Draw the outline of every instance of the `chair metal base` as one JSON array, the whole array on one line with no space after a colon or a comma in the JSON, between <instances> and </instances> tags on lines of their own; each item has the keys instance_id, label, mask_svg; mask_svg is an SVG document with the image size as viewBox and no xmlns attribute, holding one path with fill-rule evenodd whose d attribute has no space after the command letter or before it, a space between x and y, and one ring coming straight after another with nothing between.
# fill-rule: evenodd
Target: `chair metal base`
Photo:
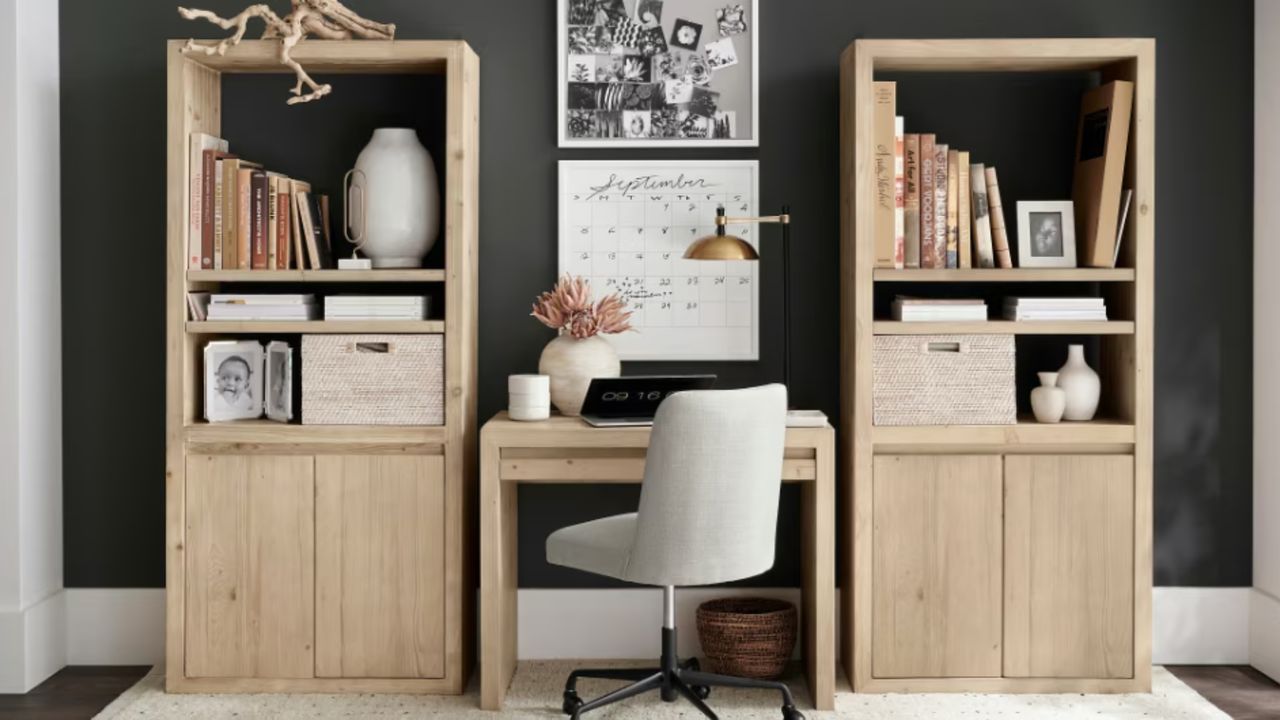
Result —
<instances>
[{"instance_id":1,"label":"chair metal base","mask_svg":"<svg viewBox=\"0 0 1280 720\"><path fill-rule=\"evenodd\" d=\"M682 697L696 707L709 719L718 720L718 717L704 701L710 694L710 688L714 686L766 689L779 691L783 696L782 720L804 720L804 716L795 708L793 697L785 683L751 679L701 672L696 658L680 664L676 654L676 629L665 626L662 630L662 648L661 667L641 669L577 669L570 674L565 686L563 710L575 720L590 711L657 689L663 701L672 702ZM628 685L584 703L576 692L576 682L580 678L632 681Z\"/></svg>"}]
</instances>

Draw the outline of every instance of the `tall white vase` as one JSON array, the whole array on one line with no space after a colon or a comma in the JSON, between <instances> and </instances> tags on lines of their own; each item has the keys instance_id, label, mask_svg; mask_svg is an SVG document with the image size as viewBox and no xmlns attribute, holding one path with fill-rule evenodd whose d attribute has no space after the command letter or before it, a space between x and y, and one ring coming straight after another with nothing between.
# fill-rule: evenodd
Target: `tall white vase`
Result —
<instances>
[{"instance_id":1,"label":"tall white vase","mask_svg":"<svg viewBox=\"0 0 1280 720\"><path fill-rule=\"evenodd\" d=\"M598 377L620 377L621 365L616 350L604 337L597 336L579 340L569 335L561 335L550 342L543 350L539 364L539 373L550 376L550 387L551 401L562 414L568 416L579 416L591 379Z\"/></svg>"},{"instance_id":2,"label":"tall white vase","mask_svg":"<svg viewBox=\"0 0 1280 720\"><path fill-rule=\"evenodd\" d=\"M348 190L348 232L375 268L417 268L438 239L440 228L440 192L437 174L431 155L421 143L413 129L397 128L378 128L357 159Z\"/></svg>"},{"instance_id":3,"label":"tall white vase","mask_svg":"<svg viewBox=\"0 0 1280 720\"><path fill-rule=\"evenodd\" d=\"M1058 386L1066 392L1066 403L1063 418L1069 421L1087 421L1093 419L1099 404L1101 387L1099 375L1085 362L1083 345L1075 344L1069 346L1068 362L1058 371Z\"/></svg>"}]
</instances>

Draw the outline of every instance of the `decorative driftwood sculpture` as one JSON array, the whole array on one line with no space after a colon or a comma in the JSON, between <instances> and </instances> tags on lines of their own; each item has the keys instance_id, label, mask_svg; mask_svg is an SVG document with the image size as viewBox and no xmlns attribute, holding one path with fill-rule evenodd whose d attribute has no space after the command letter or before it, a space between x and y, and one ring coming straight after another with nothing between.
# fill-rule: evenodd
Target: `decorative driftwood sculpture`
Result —
<instances>
[{"instance_id":1,"label":"decorative driftwood sculpture","mask_svg":"<svg viewBox=\"0 0 1280 720\"><path fill-rule=\"evenodd\" d=\"M251 5L233 18L224 19L209 11L179 7L179 14L186 20L204 19L226 30L236 29L233 35L220 41L203 42L189 39L182 51L208 55L221 54L242 40L251 19L260 17L266 25L262 39L280 39L279 59L281 63L294 71L298 79L288 103L293 104L309 102L329 94L332 89L330 84L317 84L299 63L291 58L291 50L308 35L327 40L349 39L354 36L369 39L389 40L394 38L396 25L372 22L363 18L343 5L339 0L292 0L292 11L281 18L266 4ZM304 86L311 91L304 94Z\"/></svg>"}]
</instances>

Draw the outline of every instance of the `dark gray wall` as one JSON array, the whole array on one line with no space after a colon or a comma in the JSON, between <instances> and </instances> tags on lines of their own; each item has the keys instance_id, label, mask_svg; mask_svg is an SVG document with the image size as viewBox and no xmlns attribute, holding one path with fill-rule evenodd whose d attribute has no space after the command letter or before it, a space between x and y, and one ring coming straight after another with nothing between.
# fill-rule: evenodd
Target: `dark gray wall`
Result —
<instances>
[{"instance_id":1,"label":"dark gray wall","mask_svg":"<svg viewBox=\"0 0 1280 720\"><path fill-rule=\"evenodd\" d=\"M527 316L530 301L556 273L556 161L567 158L759 158L762 170L761 199L765 208L791 202L795 215L794 402L836 416L838 379L838 200L837 57L855 37L1148 36L1158 38L1157 147L1156 583L1163 585L1250 585L1251 404L1252 1L1194 0L928 1L762 0L761 145L758 151L560 151L555 144L555 29L553 0L455 0L451 2L356 0L350 3L370 18L397 22L403 38L465 38L482 57L482 176L480 411L485 418L503 407L506 375L531 370L550 334ZM164 355L165 38L215 35L207 25L180 21L172 4L135 0L61 0L66 585L74 588L163 585ZM945 133L1001 167L1006 201L1066 195L1069 149L1026 143L1074 124L1076 92L1054 94L1014 78L994 79L999 86L938 84L931 100L917 86L903 96L909 124ZM634 489L522 488L522 585L571 585L589 583L584 575L548 568L539 557L545 533L567 523L634 507ZM777 263L764 263L762 362L745 364L628 365L627 372L714 370L728 386L778 378L780 276ZM296 115L343 126L317 167L340 169L352 162L365 134L380 121L339 98L355 90L343 82L333 97ZM786 497L778 568L760 583L793 584L797 579L793 497ZM228 102L261 102L265 128L285 126L284 79L275 87L247 87ZM252 143L278 163L305 162L241 131L232 142ZM244 7L241 0L206 0L195 4L226 14ZM394 112L395 84L386 84L376 106Z\"/></svg>"}]
</instances>

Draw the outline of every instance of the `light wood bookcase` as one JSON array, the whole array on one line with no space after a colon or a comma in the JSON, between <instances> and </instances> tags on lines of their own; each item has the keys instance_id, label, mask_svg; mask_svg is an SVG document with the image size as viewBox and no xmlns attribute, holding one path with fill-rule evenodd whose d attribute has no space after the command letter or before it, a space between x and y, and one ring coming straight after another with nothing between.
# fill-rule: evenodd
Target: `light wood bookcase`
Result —
<instances>
[{"instance_id":1,"label":"light wood bookcase","mask_svg":"<svg viewBox=\"0 0 1280 720\"><path fill-rule=\"evenodd\" d=\"M183 41L168 42L166 525L166 688L178 692L381 692L462 693L474 663L476 560L476 357L478 298L479 59L463 41L306 41L292 55L314 74L441 74L444 83L443 268L381 271L293 270L272 271L188 270L186 240L188 209L188 137L194 132L222 135L222 77L237 73L282 73L282 84L293 75L277 63L278 42L247 40L221 56L183 55ZM211 424L202 421L202 349L207 340L223 337L310 333L431 333L445 336L445 423L440 426L312 426L261 421ZM315 284L354 283L443 298L443 319L413 322L190 322L185 300L188 291L253 291L263 283L292 292L311 292Z\"/></svg>"},{"instance_id":2,"label":"light wood bookcase","mask_svg":"<svg viewBox=\"0 0 1280 720\"><path fill-rule=\"evenodd\" d=\"M841 181L842 529L842 658L856 692L1133 692L1150 690L1152 549L1152 375L1153 349L1155 42L1146 39L882 40L856 40L841 57ZM1136 83L1124 186L1135 190L1117 269L895 269L874 266L873 80L879 72L895 73L901 92L911 73L1096 72L1102 82L1120 78ZM1104 401L1096 421L1043 426L1028 417L1011 426L876 427L873 422L873 337L879 335L926 333L1089 336L1097 346ZM899 323L875 317L874 300L902 283L932 283L936 287L983 283L1094 283L1114 319L1104 322Z\"/></svg>"}]
</instances>

